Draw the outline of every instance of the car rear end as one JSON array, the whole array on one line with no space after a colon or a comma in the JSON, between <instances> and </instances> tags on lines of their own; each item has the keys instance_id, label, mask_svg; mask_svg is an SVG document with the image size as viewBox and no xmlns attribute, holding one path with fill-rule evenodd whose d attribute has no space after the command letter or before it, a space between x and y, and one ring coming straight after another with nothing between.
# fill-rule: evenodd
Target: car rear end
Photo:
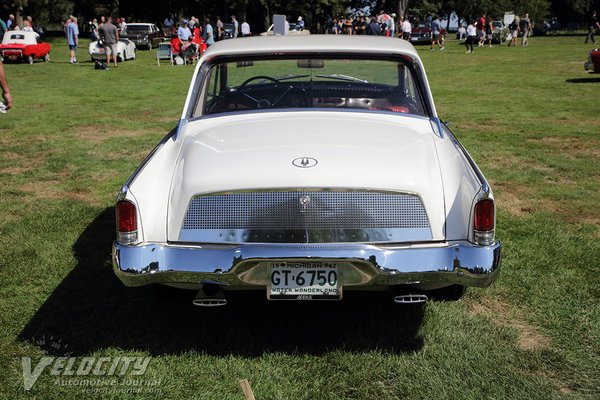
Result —
<instances>
[{"instance_id":1,"label":"car rear end","mask_svg":"<svg viewBox=\"0 0 600 400\"><path fill-rule=\"evenodd\" d=\"M409 290L408 297L398 296L398 302L422 301L422 292L452 285L488 286L496 279L500 265L500 244L495 239L495 207L493 194L476 165L450 132L436 118L426 79L414 48L402 41L386 39L386 46L406 46L400 58L379 55L400 50L363 46L377 57L348 49L342 55L327 49L317 49L318 59L296 59L299 49L288 49L291 58L282 57L287 69L278 79L265 79L265 72L259 68L265 56L241 59L211 48L206 57L212 63L196 67L198 74L189 95L207 99L204 105L189 97L183 119L177 131L165 139L124 187L117 201L117 240L112 248L115 274L129 287L156 283L199 290L196 305L223 305L227 290L263 290L269 299L316 300L340 300L346 291ZM398 90L420 104L409 107L385 103L378 95ZM271 38L280 55L285 53L285 47L301 39ZM353 76L325 73L351 67L353 58L361 60ZM366 74L365 62L372 70L391 71L394 81L376 82L388 74ZM264 37L247 40L247 47L263 46ZM282 93L266 100L265 87ZM333 49L341 39L328 39ZM232 43L232 52L244 52ZM207 91L223 88L222 94ZM324 87L330 94L319 94Z\"/></svg>"}]
</instances>

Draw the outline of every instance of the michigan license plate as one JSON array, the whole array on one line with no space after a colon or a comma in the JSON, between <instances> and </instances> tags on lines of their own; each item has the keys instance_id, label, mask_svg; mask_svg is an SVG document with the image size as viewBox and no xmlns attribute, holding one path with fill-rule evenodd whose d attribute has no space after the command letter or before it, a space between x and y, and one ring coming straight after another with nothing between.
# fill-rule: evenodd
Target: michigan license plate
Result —
<instances>
[{"instance_id":1,"label":"michigan license plate","mask_svg":"<svg viewBox=\"0 0 600 400\"><path fill-rule=\"evenodd\" d=\"M270 266L270 279L269 286L267 290L268 298L272 300L278 299L293 300L337 300L341 299L341 288L340 269L337 263L333 262L272 262Z\"/></svg>"}]
</instances>

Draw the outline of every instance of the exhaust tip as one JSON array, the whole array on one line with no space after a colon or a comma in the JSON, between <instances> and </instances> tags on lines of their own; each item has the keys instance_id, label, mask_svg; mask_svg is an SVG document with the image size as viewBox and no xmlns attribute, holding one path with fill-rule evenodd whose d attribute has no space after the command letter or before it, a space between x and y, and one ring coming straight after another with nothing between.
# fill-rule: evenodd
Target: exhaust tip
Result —
<instances>
[{"instance_id":1,"label":"exhaust tip","mask_svg":"<svg viewBox=\"0 0 600 400\"><path fill-rule=\"evenodd\" d=\"M421 294L408 294L404 295L400 295L396 296L393 298L394 303L403 304L414 304L425 303L428 299L427 295Z\"/></svg>"},{"instance_id":2,"label":"exhaust tip","mask_svg":"<svg viewBox=\"0 0 600 400\"><path fill-rule=\"evenodd\" d=\"M207 307L214 307L223 306L227 304L223 288L219 285L210 283L211 284L204 284L198 292L196 297L191 303L196 306Z\"/></svg>"},{"instance_id":3,"label":"exhaust tip","mask_svg":"<svg viewBox=\"0 0 600 400\"><path fill-rule=\"evenodd\" d=\"M214 307L223 306L227 304L227 300L224 298L206 298L202 299L193 299L192 304L196 306L207 307Z\"/></svg>"}]
</instances>

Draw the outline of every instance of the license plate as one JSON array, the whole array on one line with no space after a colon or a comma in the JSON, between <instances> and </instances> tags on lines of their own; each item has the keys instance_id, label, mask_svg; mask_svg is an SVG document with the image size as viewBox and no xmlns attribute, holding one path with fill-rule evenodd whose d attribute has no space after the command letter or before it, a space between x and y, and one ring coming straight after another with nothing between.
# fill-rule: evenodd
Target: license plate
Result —
<instances>
[{"instance_id":1,"label":"license plate","mask_svg":"<svg viewBox=\"0 0 600 400\"><path fill-rule=\"evenodd\" d=\"M287 300L337 300L341 299L341 284L340 269L338 263L332 262L272 262L269 271L270 282L267 291L268 298L272 300L276 299Z\"/></svg>"},{"instance_id":2,"label":"license plate","mask_svg":"<svg viewBox=\"0 0 600 400\"><path fill-rule=\"evenodd\" d=\"M106 49L102 48L97 49L100 51L98 52L102 54L105 53L105 50Z\"/></svg>"}]
</instances>

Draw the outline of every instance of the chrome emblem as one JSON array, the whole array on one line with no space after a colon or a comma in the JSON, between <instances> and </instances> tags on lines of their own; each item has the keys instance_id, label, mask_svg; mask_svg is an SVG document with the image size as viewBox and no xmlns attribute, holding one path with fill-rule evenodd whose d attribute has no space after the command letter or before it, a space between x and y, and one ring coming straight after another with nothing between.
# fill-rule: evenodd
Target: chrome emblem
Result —
<instances>
[{"instance_id":1,"label":"chrome emblem","mask_svg":"<svg viewBox=\"0 0 600 400\"><path fill-rule=\"evenodd\" d=\"M309 157L301 157L293 160L292 163L295 166L301 168L310 168L315 166L319 163L316 159Z\"/></svg>"},{"instance_id":2,"label":"chrome emblem","mask_svg":"<svg viewBox=\"0 0 600 400\"><path fill-rule=\"evenodd\" d=\"M308 206L310 204L311 200L309 196L307 195L303 195L300 199L300 204L303 206Z\"/></svg>"},{"instance_id":3,"label":"chrome emblem","mask_svg":"<svg viewBox=\"0 0 600 400\"><path fill-rule=\"evenodd\" d=\"M307 195L302 195L304 196L300 197L299 201L301 208L300 212L302 213L306 213L308 209L308 207L311 201L310 197Z\"/></svg>"}]
</instances>

